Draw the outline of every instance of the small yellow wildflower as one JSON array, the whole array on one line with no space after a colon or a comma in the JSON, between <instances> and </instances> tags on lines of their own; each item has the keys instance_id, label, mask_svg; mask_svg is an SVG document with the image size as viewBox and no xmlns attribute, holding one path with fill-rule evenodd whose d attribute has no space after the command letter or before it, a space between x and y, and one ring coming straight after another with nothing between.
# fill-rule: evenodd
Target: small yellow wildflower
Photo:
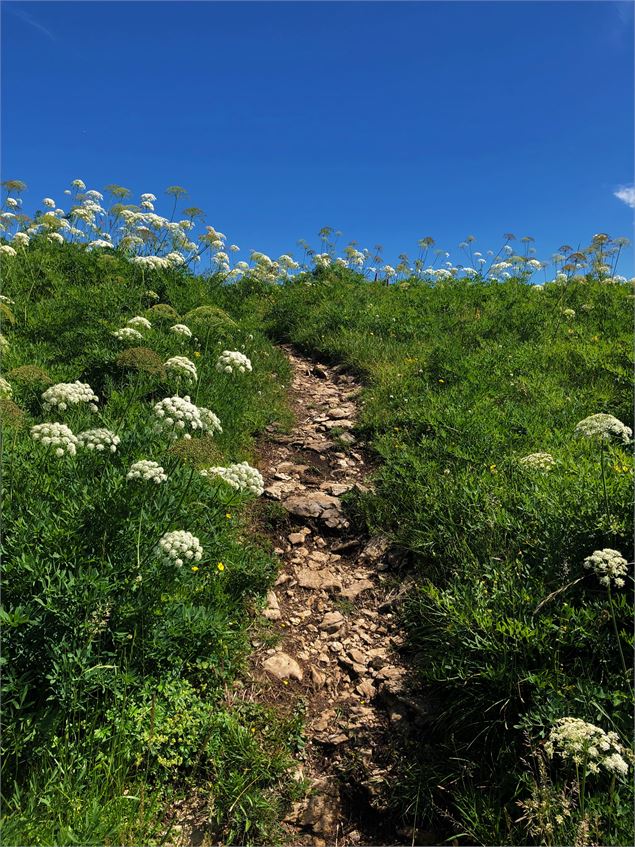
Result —
<instances>
[{"instance_id":1,"label":"small yellow wildflower","mask_svg":"<svg viewBox=\"0 0 635 847\"><path fill-rule=\"evenodd\" d=\"M194 572L197 572L199 570L198 566L192 566L191 570Z\"/></svg>"},{"instance_id":2,"label":"small yellow wildflower","mask_svg":"<svg viewBox=\"0 0 635 847\"><path fill-rule=\"evenodd\" d=\"M194 357L199 358L201 357L201 353L199 351L195 351L194 353Z\"/></svg>"},{"instance_id":3,"label":"small yellow wildflower","mask_svg":"<svg viewBox=\"0 0 635 847\"><path fill-rule=\"evenodd\" d=\"M226 519L231 519L232 517L231 513L226 513L225 515Z\"/></svg>"},{"instance_id":4,"label":"small yellow wildflower","mask_svg":"<svg viewBox=\"0 0 635 847\"><path fill-rule=\"evenodd\" d=\"M438 381L439 383L443 383L445 382L444 379L439 379Z\"/></svg>"},{"instance_id":5,"label":"small yellow wildflower","mask_svg":"<svg viewBox=\"0 0 635 847\"><path fill-rule=\"evenodd\" d=\"M217 565L217 569L222 572L223 571L225 570L225 566L223 562L218 562Z\"/></svg>"},{"instance_id":6,"label":"small yellow wildflower","mask_svg":"<svg viewBox=\"0 0 635 847\"><path fill-rule=\"evenodd\" d=\"M490 465L489 469L492 474L496 474L497 472L497 468L496 464L491 464L493 465Z\"/></svg>"}]
</instances>

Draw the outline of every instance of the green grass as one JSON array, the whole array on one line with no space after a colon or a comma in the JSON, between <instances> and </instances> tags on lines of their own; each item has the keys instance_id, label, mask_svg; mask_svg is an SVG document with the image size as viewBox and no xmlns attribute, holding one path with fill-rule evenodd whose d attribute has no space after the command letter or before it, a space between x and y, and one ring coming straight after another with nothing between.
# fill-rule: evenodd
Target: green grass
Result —
<instances>
[{"instance_id":1,"label":"green grass","mask_svg":"<svg viewBox=\"0 0 635 847\"><path fill-rule=\"evenodd\" d=\"M513 279L501 284L473 282L371 284L345 270L318 271L276 287L250 277L235 285L181 271L144 271L119 256L36 240L3 266L2 332L8 343L1 366L14 394L0 399L3 426L3 844L159 844L177 820L170 813L183 798L205 810L208 837L230 843L276 843L283 810L298 789L289 776L292 752L302 746L302 714L283 717L229 693L249 650L247 631L257 605L275 577L275 561L251 531L247 498L198 475L201 467L252 459L253 439L267 424L289 420L284 398L290 367L268 336L348 366L364 380L360 428L378 459L373 493L352 498L357 520L391 536L403 563L390 577L408 576L416 584L401 611L416 688L431 710L425 733L404 738L400 776L392 782L393 813L469 844L632 844L632 799L625 781L600 774L583 781L566 760L544 756L544 744L556 719L580 717L631 742L631 693L620 655L632 656L632 580L609 593L582 564L594 550L611 547L631 558L632 459L629 448L616 442L601 445L574 435L578 420L605 411L632 427L632 294L628 286L576 280L538 290ZM154 429L153 405L176 391L161 364L176 354L193 359L200 377L185 393L220 417L224 432L173 444ZM29 437L30 425L60 419L76 433L97 426L115 430L122 440L116 453L57 457ZM49 383L87 381L100 398L98 414L77 408L60 413L44 411L40 395ZM154 555L162 533L179 529L193 533L205 551L197 570L167 566ZM154 459L168 471L168 482L148 488L125 480L132 461ZM214 370L222 349L242 350L254 362L253 374L228 376ZM133 345L122 344L111 333L139 314L153 323ZM525 468L521 457L548 451L556 463L547 474ZM187 341L169 331L175 322L188 324L195 336ZM270 511L261 518L273 524L281 517Z\"/></svg>"},{"instance_id":2,"label":"green grass","mask_svg":"<svg viewBox=\"0 0 635 847\"><path fill-rule=\"evenodd\" d=\"M453 282L432 286L415 282L386 287L343 273L306 276L277 290L265 316L273 333L306 351L345 364L366 381L360 428L381 461L375 480L376 495L359 498L357 505L372 531L388 531L418 584L401 613L422 697L434 705L425 743L411 742L393 802L409 818L415 808L449 836L459 835L470 844L573 843L582 820L579 808L561 825L553 822L560 806L554 799L547 815L555 829L536 835L517 804L539 793L540 772L531 751L539 751L555 720L569 714L618 732L628 746L631 739L631 698L619 651L631 656L631 580L611 597L582 563L595 549L616 548L630 560L632 529L632 460L629 448L614 442L605 447L574 435L576 423L593 413L608 412L632 427L632 293L628 285L608 285L590 280L548 285L542 291L513 280L500 284ZM632 828L627 785L600 777L587 781L587 825L601 843L631 844ZM549 763L548 784L566 792L575 790L575 771L557 759ZM546 474L524 468L518 460L535 452L551 452L556 466ZM613 610L620 635L618 644L612 619Z\"/></svg>"},{"instance_id":3,"label":"green grass","mask_svg":"<svg viewBox=\"0 0 635 847\"><path fill-rule=\"evenodd\" d=\"M292 783L287 774L298 733L296 724L258 707L226 706L226 690L242 667L249 648L247 632L255 607L276 576L273 556L246 537L242 513L247 497L199 475L198 468L250 459L254 436L268 424L286 417L284 386L289 374L285 357L261 334L229 316L220 306L213 281L194 280L183 272L142 272L122 258L35 243L16 260L3 264L4 316L2 331L9 344L1 366L14 394L2 401L3 439L3 834L3 844L158 843L168 829L167 809L180 797L204 796L211 836L236 843L273 840ZM178 391L220 416L223 433L172 442L154 429L153 405L178 389L158 365L176 354L192 358L198 369L198 383ZM53 419L65 423L75 432L103 426L117 433L122 441L114 455L82 451L59 458L29 436L29 426ZM205 552L196 570L161 563L154 550L161 535L180 528L197 536ZM48 382L88 382L99 398L98 413L75 406L63 412L43 410L41 395ZM127 482L127 470L139 458L158 461L170 477L162 484ZM214 370L218 353L224 349L243 350L253 361L253 373L228 375ZM153 326L130 346L111 335L135 315L149 316ZM168 329L194 307L207 307L190 316L194 338L184 340ZM124 353L132 345L146 352Z\"/></svg>"}]
</instances>

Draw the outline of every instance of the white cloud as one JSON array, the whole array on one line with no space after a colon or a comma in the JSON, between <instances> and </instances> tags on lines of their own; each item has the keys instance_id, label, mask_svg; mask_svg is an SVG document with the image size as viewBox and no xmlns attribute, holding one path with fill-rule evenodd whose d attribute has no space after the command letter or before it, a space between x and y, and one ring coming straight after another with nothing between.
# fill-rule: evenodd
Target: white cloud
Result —
<instances>
[{"instance_id":1,"label":"white cloud","mask_svg":"<svg viewBox=\"0 0 635 847\"><path fill-rule=\"evenodd\" d=\"M614 196L623 202L631 208L635 209L635 187L621 186L614 192Z\"/></svg>"}]
</instances>

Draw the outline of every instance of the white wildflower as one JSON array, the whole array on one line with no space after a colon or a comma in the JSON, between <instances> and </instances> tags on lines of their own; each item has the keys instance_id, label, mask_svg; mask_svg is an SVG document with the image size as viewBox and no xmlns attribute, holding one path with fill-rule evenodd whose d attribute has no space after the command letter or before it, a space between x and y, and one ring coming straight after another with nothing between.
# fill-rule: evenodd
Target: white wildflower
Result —
<instances>
[{"instance_id":1,"label":"white wildflower","mask_svg":"<svg viewBox=\"0 0 635 847\"><path fill-rule=\"evenodd\" d=\"M225 350L221 354L216 364L216 370L221 372L232 373L236 370L241 373L252 372L252 364L248 357L238 351L229 351Z\"/></svg>"},{"instance_id":2,"label":"white wildflower","mask_svg":"<svg viewBox=\"0 0 635 847\"><path fill-rule=\"evenodd\" d=\"M539 452L537 453L530 454L520 459L520 463L525 466L543 471L549 471L555 464L555 460L551 454L544 452Z\"/></svg>"},{"instance_id":3,"label":"white wildflower","mask_svg":"<svg viewBox=\"0 0 635 847\"><path fill-rule=\"evenodd\" d=\"M624 581L623 577L627 574L628 568L627 562L618 551L610 548L604 548L596 551L584 560L584 567L593 570L602 585L609 587L612 579L616 587L620 588L624 586Z\"/></svg>"},{"instance_id":4,"label":"white wildflower","mask_svg":"<svg viewBox=\"0 0 635 847\"><path fill-rule=\"evenodd\" d=\"M145 460L141 460L132 464L126 478L129 480L137 480L159 484L167 480L167 475L162 466L153 461Z\"/></svg>"},{"instance_id":5,"label":"white wildflower","mask_svg":"<svg viewBox=\"0 0 635 847\"><path fill-rule=\"evenodd\" d=\"M72 455L76 455L77 439L68 426L58 423L45 423L36 425L31 428L31 436L35 441L39 441L45 446L53 448L56 456L61 457L66 453Z\"/></svg>"},{"instance_id":6,"label":"white wildflower","mask_svg":"<svg viewBox=\"0 0 635 847\"><path fill-rule=\"evenodd\" d=\"M19 246L24 247L28 246L30 242L29 236L24 232L17 232L13 238L13 243Z\"/></svg>"},{"instance_id":7,"label":"white wildflower","mask_svg":"<svg viewBox=\"0 0 635 847\"><path fill-rule=\"evenodd\" d=\"M47 235L47 240L52 243L53 242L60 244L64 244L64 238L60 233L54 232Z\"/></svg>"},{"instance_id":8,"label":"white wildflower","mask_svg":"<svg viewBox=\"0 0 635 847\"><path fill-rule=\"evenodd\" d=\"M609 414L600 413L589 416L578 423L575 428L576 434L591 438L609 439L613 437L621 440L626 444L630 442L632 435L632 429L626 426L618 419Z\"/></svg>"},{"instance_id":9,"label":"white wildflower","mask_svg":"<svg viewBox=\"0 0 635 847\"><path fill-rule=\"evenodd\" d=\"M192 338L192 333L190 329L186 325L182 324L174 324L170 329L170 331L178 335L188 338Z\"/></svg>"},{"instance_id":10,"label":"white wildflower","mask_svg":"<svg viewBox=\"0 0 635 847\"><path fill-rule=\"evenodd\" d=\"M42 201L43 206L50 208L55 209L56 205L55 201L53 199L49 198L44 198Z\"/></svg>"},{"instance_id":11,"label":"white wildflower","mask_svg":"<svg viewBox=\"0 0 635 847\"><path fill-rule=\"evenodd\" d=\"M0 245L0 255L4 255L14 257L17 255L17 251L13 247L9 245Z\"/></svg>"},{"instance_id":12,"label":"white wildflower","mask_svg":"<svg viewBox=\"0 0 635 847\"><path fill-rule=\"evenodd\" d=\"M197 562L201 561L203 554L203 549L198 538L186 531L180 530L165 533L159 541L157 551L165 563L173 563L180 567L187 562Z\"/></svg>"},{"instance_id":13,"label":"white wildflower","mask_svg":"<svg viewBox=\"0 0 635 847\"><path fill-rule=\"evenodd\" d=\"M91 411L97 411L97 406L98 398L94 393L89 384L78 381L71 383L58 383L48 388L41 396L43 403L43 408L48 411L52 408L56 408L60 411L64 411L70 406L77 405L81 403L88 403Z\"/></svg>"},{"instance_id":14,"label":"white wildflower","mask_svg":"<svg viewBox=\"0 0 635 847\"><path fill-rule=\"evenodd\" d=\"M165 369L170 373L178 378L182 378L191 381L197 381L197 372L196 365L189 358L182 356L175 356L167 360L164 365Z\"/></svg>"},{"instance_id":15,"label":"white wildflower","mask_svg":"<svg viewBox=\"0 0 635 847\"><path fill-rule=\"evenodd\" d=\"M182 397L172 396L161 401L154 406L154 413L158 420L156 425L158 430L166 432L173 438L183 435L191 438L190 432L223 432L218 418L211 410L200 408L192 403L189 396Z\"/></svg>"},{"instance_id":16,"label":"white wildflower","mask_svg":"<svg viewBox=\"0 0 635 847\"><path fill-rule=\"evenodd\" d=\"M115 453L120 443L120 439L116 434L105 428L96 428L98 429L87 430L78 434L77 439L78 446L97 452L107 452Z\"/></svg>"},{"instance_id":17,"label":"white wildflower","mask_svg":"<svg viewBox=\"0 0 635 847\"><path fill-rule=\"evenodd\" d=\"M112 332L112 335L120 341L137 341L143 339L143 335L137 330L132 327L125 327Z\"/></svg>"},{"instance_id":18,"label":"white wildflower","mask_svg":"<svg viewBox=\"0 0 635 847\"><path fill-rule=\"evenodd\" d=\"M559 720L551 730L544 750L552 757L556 751L564 759L571 759L577 766L584 765L589 773L597 773L601 766L610 773L622 776L628 772L628 765L623 756L624 748L615 732L605 732L601 728L578 718L566 717Z\"/></svg>"},{"instance_id":19,"label":"white wildflower","mask_svg":"<svg viewBox=\"0 0 635 847\"><path fill-rule=\"evenodd\" d=\"M575 310L574 310L570 308L565 308L562 313L564 317L568 320L572 320L575 318L576 314Z\"/></svg>"},{"instance_id":20,"label":"white wildflower","mask_svg":"<svg viewBox=\"0 0 635 847\"><path fill-rule=\"evenodd\" d=\"M0 397L9 398L13 397L13 390L9 382L0 376Z\"/></svg>"},{"instance_id":21,"label":"white wildflower","mask_svg":"<svg viewBox=\"0 0 635 847\"><path fill-rule=\"evenodd\" d=\"M211 467L201 471L201 475L208 477L220 477L229 485L237 490L246 491L256 496L261 496L264 490L264 481L262 476L258 470L250 465L246 462L242 462L225 467Z\"/></svg>"},{"instance_id":22,"label":"white wildflower","mask_svg":"<svg viewBox=\"0 0 635 847\"><path fill-rule=\"evenodd\" d=\"M135 316L127 321L127 325L136 329L151 329L152 325L150 321L146 318L142 316Z\"/></svg>"}]
</instances>

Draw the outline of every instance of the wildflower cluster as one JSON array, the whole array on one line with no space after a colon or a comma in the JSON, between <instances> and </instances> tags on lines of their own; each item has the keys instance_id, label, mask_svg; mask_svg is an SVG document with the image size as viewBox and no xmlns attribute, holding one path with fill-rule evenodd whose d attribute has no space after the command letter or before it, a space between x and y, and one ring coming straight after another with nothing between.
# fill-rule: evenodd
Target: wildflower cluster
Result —
<instances>
[{"instance_id":1,"label":"wildflower cluster","mask_svg":"<svg viewBox=\"0 0 635 847\"><path fill-rule=\"evenodd\" d=\"M98 429L87 430L78 434L77 439L78 446L92 451L101 452L107 451L115 453L120 443L120 439L116 434L105 428L96 428Z\"/></svg>"},{"instance_id":2,"label":"wildflower cluster","mask_svg":"<svg viewBox=\"0 0 635 847\"><path fill-rule=\"evenodd\" d=\"M11 398L13 394L12 388L9 382L5 378L0 377L0 397Z\"/></svg>"},{"instance_id":3,"label":"wildflower cluster","mask_svg":"<svg viewBox=\"0 0 635 847\"><path fill-rule=\"evenodd\" d=\"M628 771L628 764L623 755L625 751L615 732L605 732L600 728L579 718L566 717L559 720L552 729L544 749L551 758L557 752L564 759L570 759L578 766L583 765L590 774L598 774L602 767L609 773L624 777Z\"/></svg>"},{"instance_id":4,"label":"wildflower cluster","mask_svg":"<svg viewBox=\"0 0 635 847\"><path fill-rule=\"evenodd\" d=\"M127 325L136 329L151 329L152 325L150 321L146 318L142 316L135 316L127 321Z\"/></svg>"},{"instance_id":5,"label":"wildflower cluster","mask_svg":"<svg viewBox=\"0 0 635 847\"><path fill-rule=\"evenodd\" d=\"M176 334L186 338L191 338L192 334L191 330L184 324L174 324L170 329L170 331Z\"/></svg>"},{"instance_id":6,"label":"wildflower cluster","mask_svg":"<svg viewBox=\"0 0 635 847\"><path fill-rule=\"evenodd\" d=\"M238 351L226 351L222 352L216 364L216 370L221 372L232 373L236 370L241 373L252 372L252 364L248 357Z\"/></svg>"},{"instance_id":7,"label":"wildflower cluster","mask_svg":"<svg viewBox=\"0 0 635 847\"><path fill-rule=\"evenodd\" d=\"M202 559L203 553L203 549L198 539L189 532L182 530L165 533L159 541L157 551L161 559L167 563L172 563L180 567L187 561L192 562L198 562Z\"/></svg>"},{"instance_id":8,"label":"wildflower cluster","mask_svg":"<svg viewBox=\"0 0 635 847\"><path fill-rule=\"evenodd\" d=\"M532 469L536 469L544 472L551 470L555 464L555 460L551 454L544 452L540 452L536 453L530 454L520 459L520 464Z\"/></svg>"},{"instance_id":9,"label":"wildflower cluster","mask_svg":"<svg viewBox=\"0 0 635 847\"><path fill-rule=\"evenodd\" d=\"M619 439L626 444L630 442L632 435L632 430L612 415L601 413L589 416L578 423L575 428L576 434L591 438L609 439L614 438Z\"/></svg>"},{"instance_id":10,"label":"wildflower cluster","mask_svg":"<svg viewBox=\"0 0 635 847\"><path fill-rule=\"evenodd\" d=\"M76 455L77 439L68 426L58 423L44 423L35 425L31 429L31 437L45 446L54 448L55 456L62 457L66 452L70 455Z\"/></svg>"},{"instance_id":11,"label":"wildflower cluster","mask_svg":"<svg viewBox=\"0 0 635 847\"><path fill-rule=\"evenodd\" d=\"M111 334L119 341L138 341L143 339L143 335L138 330L133 327L128 326L117 330Z\"/></svg>"},{"instance_id":12,"label":"wildflower cluster","mask_svg":"<svg viewBox=\"0 0 635 847\"><path fill-rule=\"evenodd\" d=\"M153 461L145 460L141 460L132 464L127 475L127 480L139 480L145 482L151 482L159 484L167 480L167 475L162 466Z\"/></svg>"},{"instance_id":13,"label":"wildflower cluster","mask_svg":"<svg viewBox=\"0 0 635 847\"><path fill-rule=\"evenodd\" d=\"M0 229L12 243L0 245L0 255L13 257L17 255L16 246L25 249L32 238L40 236L56 244L72 243L84 245L88 250L117 250L144 271L163 271L200 262L204 253L208 253L210 270L232 280L247 276L264 283L274 283L291 278L297 270L318 272L329 267L348 268L360 274L390 282L413 277L432 283L483 278L495 282L514 276L528 282L551 264L555 275L554 284L564 284L589 272L605 283L625 282L625 278L615 275L622 249L629 243L627 238L611 238L603 232L595 235L588 247L576 250L568 245L562 245L549 262L536 259L532 236L523 236L515 247L516 235L506 232L501 249L482 252L473 249L475 237L471 235L458 245L462 255L453 262L445 249L435 249L435 240L428 235L418 241L419 253L413 261L403 252L394 267L384 261L379 244L373 252L352 242L343 248L343 256L335 256L335 244L341 234L326 226L320 230L321 252L314 250L303 240L298 242L304 250L303 262L298 262L289 254L283 254L276 260L259 251L251 251L249 262L240 260L232 267L231 254L241 252L236 244L227 245L227 236L210 225L197 235L197 219L202 219L202 210L192 207L184 209L182 220L173 220L177 200L188 193L182 187L172 186L165 192L175 198L175 206L169 219L155 212L156 195L142 192L136 205L131 202L132 192L120 185L107 186L113 201L108 205L100 191L87 188L82 180L76 179L64 193L72 197L70 209L60 209L52 198L44 198L45 212L31 219L20 211L22 200L11 195L25 190L26 185L18 180L13 181L0 216Z\"/></svg>"},{"instance_id":14,"label":"wildflower cluster","mask_svg":"<svg viewBox=\"0 0 635 847\"><path fill-rule=\"evenodd\" d=\"M250 465L246 462L242 462L225 467L211 467L201 471L201 475L208 477L219 477L222 479L234 489L248 492L256 496L261 496L264 490L264 481L262 476L258 470Z\"/></svg>"},{"instance_id":15,"label":"wildflower cluster","mask_svg":"<svg viewBox=\"0 0 635 847\"><path fill-rule=\"evenodd\" d=\"M628 569L627 562L618 551L610 548L606 548L596 551L584 560L584 567L593 571L598 578L601 584L610 587L612 579L616 587L622 588L625 583L623 578L626 574Z\"/></svg>"},{"instance_id":16,"label":"wildflower cluster","mask_svg":"<svg viewBox=\"0 0 635 847\"><path fill-rule=\"evenodd\" d=\"M223 432L219 419L211 410L199 407L192 403L189 396L182 397L174 396L162 400L154 406L154 413L157 418L157 430L169 433L172 438L177 438L180 433L187 438L191 436L188 430L201 433L218 431Z\"/></svg>"},{"instance_id":17,"label":"wildflower cluster","mask_svg":"<svg viewBox=\"0 0 635 847\"><path fill-rule=\"evenodd\" d=\"M197 381L197 370L195 365L189 358L182 356L176 356L169 359L163 364L166 371L178 379L183 379L186 381Z\"/></svg>"},{"instance_id":18,"label":"wildflower cluster","mask_svg":"<svg viewBox=\"0 0 635 847\"><path fill-rule=\"evenodd\" d=\"M71 383L59 383L54 385L49 388L42 394L43 408L47 411L52 408L56 408L60 411L65 411L70 406L77 405L81 403L88 403L91 410L96 412L98 399L89 385L78 381Z\"/></svg>"}]
</instances>

